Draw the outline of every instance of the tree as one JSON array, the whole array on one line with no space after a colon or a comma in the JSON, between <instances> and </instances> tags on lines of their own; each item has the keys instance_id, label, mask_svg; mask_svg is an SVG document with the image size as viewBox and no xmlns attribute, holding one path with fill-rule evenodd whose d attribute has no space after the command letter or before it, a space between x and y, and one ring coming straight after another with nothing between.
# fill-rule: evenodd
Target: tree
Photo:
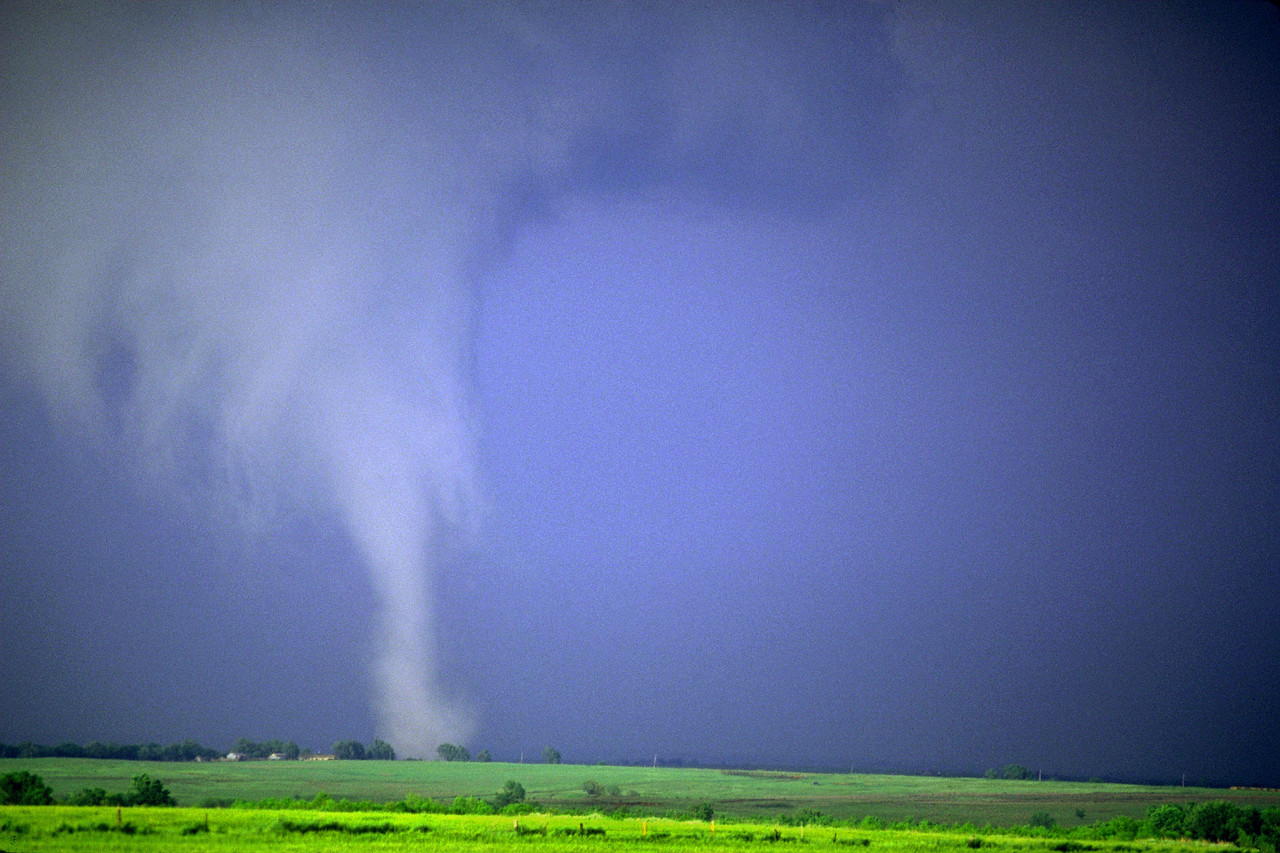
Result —
<instances>
[{"instance_id":1,"label":"tree","mask_svg":"<svg viewBox=\"0 0 1280 853\"><path fill-rule=\"evenodd\" d=\"M444 761L470 761L471 757L469 752L465 747L448 743L442 743L437 748L437 753L440 759Z\"/></svg>"},{"instance_id":2,"label":"tree","mask_svg":"<svg viewBox=\"0 0 1280 853\"><path fill-rule=\"evenodd\" d=\"M545 763L550 764L559 764L563 762L559 751L549 746L547 746L543 751L543 758Z\"/></svg>"},{"instance_id":3,"label":"tree","mask_svg":"<svg viewBox=\"0 0 1280 853\"><path fill-rule=\"evenodd\" d=\"M510 779L497 794L493 803L494 810L500 810L512 804L525 802L526 792L523 786L518 782Z\"/></svg>"},{"instance_id":4,"label":"tree","mask_svg":"<svg viewBox=\"0 0 1280 853\"><path fill-rule=\"evenodd\" d=\"M133 789L125 797L126 805L176 806L176 802L169 792L158 779L151 779L147 774L140 774L132 777Z\"/></svg>"},{"instance_id":5,"label":"tree","mask_svg":"<svg viewBox=\"0 0 1280 853\"><path fill-rule=\"evenodd\" d=\"M1147 815L1147 822L1151 831L1156 837L1165 838L1177 838L1183 836L1186 812L1182 806L1174 804L1160 804L1149 807Z\"/></svg>"},{"instance_id":6,"label":"tree","mask_svg":"<svg viewBox=\"0 0 1280 853\"><path fill-rule=\"evenodd\" d=\"M1033 773L1029 769L1022 765L1016 764L1007 764L1003 771L1003 778L1009 780L1029 780L1035 778Z\"/></svg>"},{"instance_id":7,"label":"tree","mask_svg":"<svg viewBox=\"0 0 1280 853\"><path fill-rule=\"evenodd\" d=\"M54 802L51 788L46 785L41 777L24 770L8 773L0 777L0 805L48 805Z\"/></svg>"},{"instance_id":8,"label":"tree","mask_svg":"<svg viewBox=\"0 0 1280 853\"><path fill-rule=\"evenodd\" d=\"M1262 827L1261 813L1255 808L1238 806L1232 803L1220 800L1207 802L1192 806L1188 809L1183 830L1191 837L1212 842L1237 842L1242 832L1250 837L1258 835Z\"/></svg>"},{"instance_id":9,"label":"tree","mask_svg":"<svg viewBox=\"0 0 1280 853\"><path fill-rule=\"evenodd\" d=\"M105 789L98 787L82 789L80 793L72 796L68 801L69 805L90 806L97 806L114 803L123 805L121 795L110 795Z\"/></svg>"},{"instance_id":10,"label":"tree","mask_svg":"<svg viewBox=\"0 0 1280 853\"><path fill-rule=\"evenodd\" d=\"M365 747L360 742L353 740L346 740L335 743L333 748L335 759L344 760L362 760L366 758L366 754Z\"/></svg>"},{"instance_id":11,"label":"tree","mask_svg":"<svg viewBox=\"0 0 1280 853\"><path fill-rule=\"evenodd\" d=\"M490 753L487 749L482 749L475 758L475 761L480 762L488 762L492 761Z\"/></svg>"},{"instance_id":12,"label":"tree","mask_svg":"<svg viewBox=\"0 0 1280 853\"><path fill-rule=\"evenodd\" d=\"M392 747L387 743L379 739L375 739L371 747L368 757L374 760L395 760L395 753Z\"/></svg>"}]
</instances>

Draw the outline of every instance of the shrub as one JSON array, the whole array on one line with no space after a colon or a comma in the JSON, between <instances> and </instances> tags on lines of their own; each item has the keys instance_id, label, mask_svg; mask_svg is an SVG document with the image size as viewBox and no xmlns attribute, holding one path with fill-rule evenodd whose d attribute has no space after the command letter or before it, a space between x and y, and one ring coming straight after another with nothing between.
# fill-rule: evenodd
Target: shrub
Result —
<instances>
[{"instance_id":1,"label":"shrub","mask_svg":"<svg viewBox=\"0 0 1280 853\"><path fill-rule=\"evenodd\" d=\"M17 805L48 805L54 802L51 788L46 785L41 777L24 770L8 773L0 777L0 804Z\"/></svg>"},{"instance_id":2,"label":"shrub","mask_svg":"<svg viewBox=\"0 0 1280 853\"><path fill-rule=\"evenodd\" d=\"M1096 837L1105 838L1118 838L1126 840L1134 840L1142 828L1142 824L1127 816L1118 816L1109 821L1096 825L1095 830Z\"/></svg>"},{"instance_id":3,"label":"shrub","mask_svg":"<svg viewBox=\"0 0 1280 853\"><path fill-rule=\"evenodd\" d=\"M1211 801L1188 808L1183 829L1190 837L1214 842L1235 841L1243 834L1251 837L1259 834L1262 828L1261 813L1254 807L1242 807L1226 801Z\"/></svg>"},{"instance_id":4,"label":"shrub","mask_svg":"<svg viewBox=\"0 0 1280 853\"><path fill-rule=\"evenodd\" d=\"M1036 812L1031 816L1029 826L1047 829L1051 829L1056 825L1056 821L1051 815L1046 812Z\"/></svg>"},{"instance_id":5,"label":"shrub","mask_svg":"<svg viewBox=\"0 0 1280 853\"><path fill-rule=\"evenodd\" d=\"M527 802L520 802L518 803L511 803L505 806L500 810L500 814L514 816L529 814L534 812L536 807L535 804Z\"/></svg>"},{"instance_id":6,"label":"shrub","mask_svg":"<svg viewBox=\"0 0 1280 853\"><path fill-rule=\"evenodd\" d=\"M712 803L704 801L693 808L693 814L694 818L705 822L711 822L714 818L714 809Z\"/></svg>"},{"instance_id":7,"label":"shrub","mask_svg":"<svg viewBox=\"0 0 1280 853\"><path fill-rule=\"evenodd\" d=\"M68 799L68 804L79 806L98 806L111 804L116 805L122 804L122 797L118 795L110 795L104 788L96 787L94 788L86 788Z\"/></svg>"},{"instance_id":8,"label":"shrub","mask_svg":"<svg viewBox=\"0 0 1280 853\"><path fill-rule=\"evenodd\" d=\"M146 774L140 774L132 778L133 790L125 796L125 805L176 806L176 802L169 792L158 779L152 779Z\"/></svg>"},{"instance_id":9,"label":"shrub","mask_svg":"<svg viewBox=\"0 0 1280 853\"><path fill-rule=\"evenodd\" d=\"M512 804L524 803L526 792L522 784L513 780L508 780L497 794L493 803L494 810L501 810Z\"/></svg>"},{"instance_id":10,"label":"shrub","mask_svg":"<svg viewBox=\"0 0 1280 853\"><path fill-rule=\"evenodd\" d=\"M1146 822L1151 833L1157 837L1166 838L1177 838L1183 836L1186 814L1185 809L1181 806L1173 804L1152 805L1147 812Z\"/></svg>"},{"instance_id":11,"label":"shrub","mask_svg":"<svg viewBox=\"0 0 1280 853\"><path fill-rule=\"evenodd\" d=\"M491 804L479 798L463 796L459 796L454 799L450 808L450 813L461 815L471 814L476 815L485 815L494 814L495 810Z\"/></svg>"}]
</instances>

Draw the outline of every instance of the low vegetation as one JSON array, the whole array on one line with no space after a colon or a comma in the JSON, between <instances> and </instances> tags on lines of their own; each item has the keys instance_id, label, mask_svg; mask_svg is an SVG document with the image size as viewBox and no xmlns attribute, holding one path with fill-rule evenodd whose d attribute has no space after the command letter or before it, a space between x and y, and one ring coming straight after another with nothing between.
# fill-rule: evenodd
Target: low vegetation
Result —
<instances>
[{"instance_id":1,"label":"low vegetation","mask_svg":"<svg viewBox=\"0 0 1280 853\"><path fill-rule=\"evenodd\" d=\"M162 842L211 835L227 848L253 848L271 838L317 839L317 848L336 849L376 835L379 846L406 847L429 831L433 847L535 843L550 851L559 845L639 840L672 848L710 843L737 846L784 841L893 848L911 846L943 851L993 847L1061 853L1186 851L1208 843L1219 849L1276 853L1280 842L1280 792L1236 792L1090 784L848 775L593 766L587 782L581 766L424 762L236 762L151 766L181 781L180 808L168 785L147 774L122 775L137 764L69 759L39 759L28 763L0 762L0 849L88 849L128 833L130 849L147 839L157 849L172 849ZM270 781L270 787L333 784L346 793L258 794ZM894 818L888 815L911 805L961 819ZM1023 807L1020 820L994 821L991 815L1010 812ZM1172 794L1207 794L1195 802L1174 802Z\"/></svg>"},{"instance_id":2,"label":"low vegetation","mask_svg":"<svg viewBox=\"0 0 1280 853\"><path fill-rule=\"evenodd\" d=\"M860 848L887 853L928 848L933 853L965 853L972 849L997 848L997 853L1090 853L1197 853L1205 842L1188 840L1067 837L1024 829L984 830L931 826L864 826L859 824L755 822L728 824L688 819L620 817L599 814L447 815L399 812L311 812L265 809L110 809L63 806L11 806L0 809L0 846L4 849L83 850L119 849L123 842L132 851L178 851L217 848L243 850L278 849L284 841L292 850L367 850L374 841L379 850L420 849L427 838L432 850L487 851L533 845L541 853L617 848L653 845L667 851L721 847L733 850L775 850L779 844L801 846L807 850ZM1214 853L1234 853L1252 848L1236 845L1217 845Z\"/></svg>"}]
</instances>

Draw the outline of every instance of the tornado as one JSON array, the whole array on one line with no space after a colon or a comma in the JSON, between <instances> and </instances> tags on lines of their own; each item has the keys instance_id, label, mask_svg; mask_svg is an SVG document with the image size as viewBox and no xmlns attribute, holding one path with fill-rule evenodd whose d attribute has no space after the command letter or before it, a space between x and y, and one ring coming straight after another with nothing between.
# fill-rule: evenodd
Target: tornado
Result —
<instances>
[{"instance_id":1,"label":"tornado","mask_svg":"<svg viewBox=\"0 0 1280 853\"><path fill-rule=\"evenodd\" d=\"M5 367L37 389L63 431L95 451L121 456L145 482L192 506L228 508L260 536L278 494L341 517L365 564L375 601L370 701L378 732L403 756L429 756L440 742L465 742L475 723L468 707L441 687L435 602L440 549L475 536L480 505L467 362L473 300L470 282L510 165L481 142L506 118L442 81L481 71L442 67L431 44L385 41L392 30L379 15L305 5L35 4L8 9L3 62L3 350Z\"/></svg>"}]
</instances>

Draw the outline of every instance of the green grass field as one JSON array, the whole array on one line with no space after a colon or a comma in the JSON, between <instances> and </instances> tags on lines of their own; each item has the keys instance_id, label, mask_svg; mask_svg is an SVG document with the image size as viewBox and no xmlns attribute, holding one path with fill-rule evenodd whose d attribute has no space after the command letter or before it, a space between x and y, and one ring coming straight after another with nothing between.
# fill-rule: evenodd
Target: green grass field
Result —
<instances>
[{"instance_id":1,"label":"green grass field","mask_svg":"<svg viewBox=\"0 0 1280 853\"><path fill-rule=\"evenodd\" d=\"M721 820L771 820L809 808L842 820L875 816L893 824L907 819L1006 826L1026 824L1034 813L1047 813L1063 826L1090 824L1122 816L1141 819L1152 804L1223 799L1260 808L1280 806L1280 792L1244 791L1090 783L1021 781L881 775L804 773L609 766L394 761L154 763L83 759L0 759L0 774L24 769L39 774L61 800L92 786L124 793L133 775L144 773L161 780L181 806L195 807L208 802L292 797L309 800L322 791L334 798L385 802L404 799L409 793L448 802L458 795L491 799L508 779L521 782L529 799L551 809L613 811L622 806L634 813L659 814L688 812L697 803L710 802ZM620 797L589 798L581 786L587 779L620 789Z\"/></svg>"},{"instance_id":2,"label":"green grass field","mask_svg":"<svg viewBox=\"0 0 1280 853\"><path fill-rule=\"evenodd\" d=\"M933 853L960 853L989 848L998 853L1021 851L1052 853L1197 853L1211 848L1199 842L1149 841L1082 843L1026 834L976 835L971 833L783 826L767 823L716 824L658 818L613 819L599 815L581 816L529 814L518 818L377 813L329 813L228 809L70 807L66 806L0 807L0 843L6 851L249 851L258 850L287 851L398 850L475 851L525 849L542 853L653 847L666 851L695 849L762 850L800 846L808 850L929 851ZM1237 848L1213 844L1215 853L1233 853Z\"/></svg>"}]
</instances>

